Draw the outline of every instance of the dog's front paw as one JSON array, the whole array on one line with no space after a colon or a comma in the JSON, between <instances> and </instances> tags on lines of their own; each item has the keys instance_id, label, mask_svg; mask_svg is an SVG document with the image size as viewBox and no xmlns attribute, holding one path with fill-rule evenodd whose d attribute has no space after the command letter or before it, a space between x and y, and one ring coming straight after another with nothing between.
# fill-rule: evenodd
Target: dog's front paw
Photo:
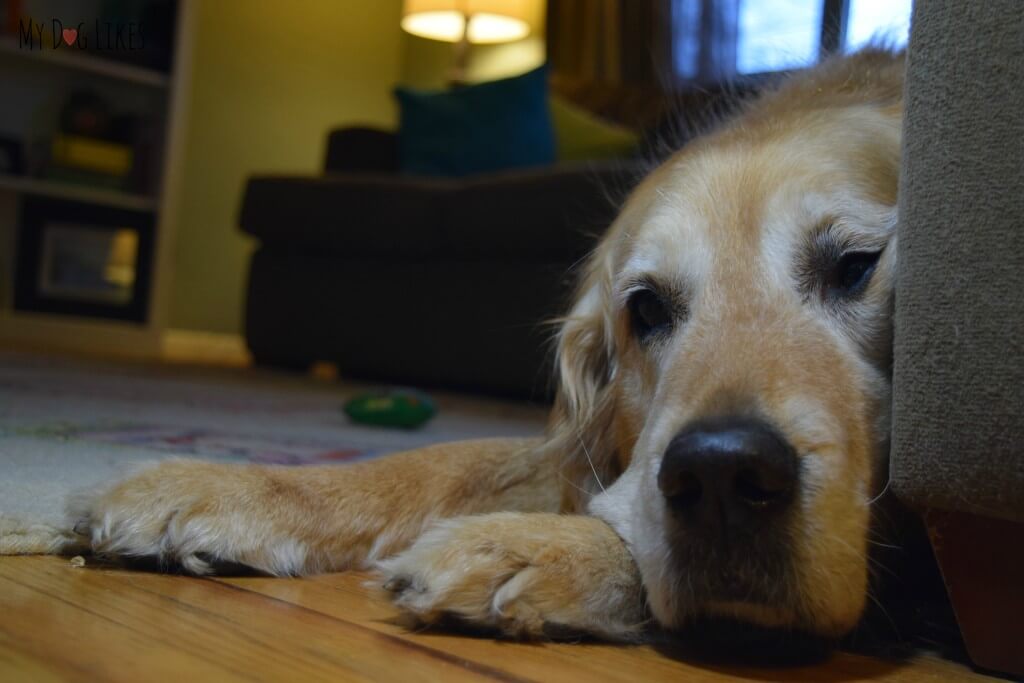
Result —
<instances>
[{"instance_id":1,"label":"dog's front paw","mask_svg":"<svg viewBox=\"0 0 1024 683\"><path fill-rule=\"evenodd\" d=\"M380 563L387 589L397 605L417 620L427 624L448 616L514 637L558 637L583 633L614 640L632 640L641 633L646 617L642 583L638 569L623 542L606 523L592 517L545 514L498 513L443 521L430 529L407 551Z\"/></svg>"},{"instance_id":2,"label":"dog's front paw","mask_svg":"<svg viewBox=\"0 0 1024 683\"><path fill-rule=\"evenodd\" d=\"M167 566L177 566L192 574L210 574L219 566L241 565L273 574L291 574L301 572L307 556L300 543L276 532L270 478L260 470L190 461L168 461L125 479L98 493L81 495L70 504L68 512L74 532L98 554L115 557L152 558Z\"/></svg>"}]
</instances>

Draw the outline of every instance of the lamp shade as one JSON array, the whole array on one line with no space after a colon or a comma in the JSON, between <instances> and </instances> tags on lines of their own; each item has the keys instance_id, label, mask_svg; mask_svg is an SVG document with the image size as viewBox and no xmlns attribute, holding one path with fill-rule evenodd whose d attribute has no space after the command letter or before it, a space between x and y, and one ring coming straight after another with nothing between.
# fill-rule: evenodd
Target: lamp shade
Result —
<instances>
[{"instance_id":1,"label":"lamp shade","mask_svg":"<svg viewBox=\"0 0 1024 683\"><path fill-rule=\"evenodd\" d=\"M460 41L464 34L469 43L503 43L521 39L530 34L530 22L533 0L405 0L401 25L404 30L412 34L431 39L452 42Z\"/></svg>"}]
</instances>

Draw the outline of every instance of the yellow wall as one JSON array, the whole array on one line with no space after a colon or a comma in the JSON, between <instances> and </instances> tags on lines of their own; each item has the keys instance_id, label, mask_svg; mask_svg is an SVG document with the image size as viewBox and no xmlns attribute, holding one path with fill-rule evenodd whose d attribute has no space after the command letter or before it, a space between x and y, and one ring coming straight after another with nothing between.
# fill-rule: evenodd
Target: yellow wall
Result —
<instances>
[{"instance_id":1,"label":"yellow wall","mask_svg":"<svg viewBox=\"0 0 1024 683\"><path fill-rule=\"evenodd\" d=\"M171 327L232 333L241 332L247 265L253 244L238 231L237 215L245 180L256 172L319 174L328 129L348 123L393 124L396 118L390 91L400 77L402 57L400 21L401 0L246 0L192 0L196 28L192 36L192 73L186 119L183 177L177 214L169 319Z\"/></svg>"}]
</instances>

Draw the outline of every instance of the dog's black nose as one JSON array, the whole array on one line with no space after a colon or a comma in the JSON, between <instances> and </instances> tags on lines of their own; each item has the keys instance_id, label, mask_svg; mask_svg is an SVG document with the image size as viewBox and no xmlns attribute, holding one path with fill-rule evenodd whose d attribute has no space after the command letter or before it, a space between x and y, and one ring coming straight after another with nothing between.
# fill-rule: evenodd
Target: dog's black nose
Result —
<instances>
[{"instance_id":1,"label":"dog's black nose","mask_svg":"<svg viewBox=\"0 0 1024 683\"><path fill-rule=\"evenodd\" d=\"M793 448L770 426L756 419L740 417L716 417L693 422L675 436L664 453L658 477L659 487L676 517L686 526L694 530L713 532L726 528L734 530L752 530L760 522L784 510L792 500L798 477L797 460Z\"/></svg>"}]
</instances>

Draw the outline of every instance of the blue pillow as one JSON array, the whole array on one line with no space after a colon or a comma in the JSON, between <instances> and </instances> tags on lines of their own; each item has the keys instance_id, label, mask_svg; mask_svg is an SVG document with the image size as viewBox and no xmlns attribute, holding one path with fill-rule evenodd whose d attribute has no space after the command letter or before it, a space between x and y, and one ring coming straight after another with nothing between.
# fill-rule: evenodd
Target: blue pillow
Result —
<instances>
[{"instance_id":1,"label":"blue pillow","mask_svg":"<svg viewBox=\"0 0 1024 683\"><path fill-rule=\"evenodd\" d=\"M394 91L400 107L399 153L401 170L407 174L456 176L519 167L554 163L556 155L555 138L549 109L546 66L518 76L469 86L457 86L450 91L426 92L399 87Z\"/></svg>"}]
</instances>

